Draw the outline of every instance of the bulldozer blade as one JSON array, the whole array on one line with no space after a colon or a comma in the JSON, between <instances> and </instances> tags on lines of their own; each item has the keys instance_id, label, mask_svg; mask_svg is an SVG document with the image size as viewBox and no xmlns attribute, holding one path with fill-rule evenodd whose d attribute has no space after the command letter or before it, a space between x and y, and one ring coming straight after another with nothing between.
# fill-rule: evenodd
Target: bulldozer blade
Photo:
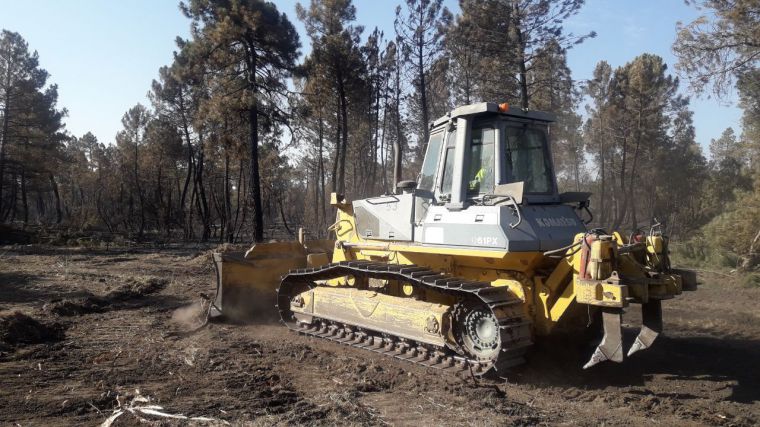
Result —
<instances>
[{"instance_id":1,"label":"bulldozer blade","mask_svg":"<svg viewBox=\"0 0 760 427\"><path fill-rule=\"evenodd\" d=\"M621 320L622 310L618 308L603 308L602 315L604 334L602 340L589 360L582 368L587 369L600 363L608 360L619 363L623 360Z\"/></svg>"},{"instance_id":2,"label":"bulldozer blade","mask_svg":"<svg viewBox=\"0 0 760 427\"><path fill-rule=\"evenodd\" d=\"M319 241L301 242L297 241L258 243L246 251L223 251L212 254L217 276L217 293L213 302L214 314L223 316L233 321L246 322L279 319L278 309L272 309L278 305L277 294L282 278L288 271L327 263L331 255L330 250L334 245L333 241Z\"/></svg>"},{"instance_id":3,"label":"bulldozer blade","mask_svg":"<svg viewBox=\"0 0 760 427\"><path fill-rule=\"evenodd\" d=\"M640 350L644 350L650 347L661 332L663 327L662 320L661 300L650 300L650 302L642 304L642 327L637 337L626 355L630 356Z\"/></svg>"}]
</instances>

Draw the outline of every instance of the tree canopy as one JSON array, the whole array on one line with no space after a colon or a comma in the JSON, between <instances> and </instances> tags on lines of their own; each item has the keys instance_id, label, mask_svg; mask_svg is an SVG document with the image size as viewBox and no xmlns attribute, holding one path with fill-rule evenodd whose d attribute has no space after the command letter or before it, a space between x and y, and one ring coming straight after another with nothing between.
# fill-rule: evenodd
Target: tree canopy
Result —
<instances>
[{"instance_id":1,"label":"tree canopy","mask_svg":"<svg viewBox=\"0 0 760 427\"><path fill-rule=\"evenodd\" d=\"M760 2L756 0L696 0L692 2L701 10L714 16L704 15L688 24L678 23L676 40L673 47L674 52L678 58L676 69L689 79L690 87L698 93L704 93L710 90L715 95L722 97L733 88L736 78L747 72L757 69L760 64Z\"/></svg>"}]
</instances>

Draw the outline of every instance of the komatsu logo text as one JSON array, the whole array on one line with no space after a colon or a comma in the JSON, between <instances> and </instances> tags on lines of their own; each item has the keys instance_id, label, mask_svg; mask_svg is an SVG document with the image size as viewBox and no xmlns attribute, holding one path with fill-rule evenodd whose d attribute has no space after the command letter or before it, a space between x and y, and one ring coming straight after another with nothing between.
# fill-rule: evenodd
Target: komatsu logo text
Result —
<instances>
[{"instance_id":1,"label":"komatsu logo text","mask_svg":"<svg viewBox=\"0 0 760 427\"><path fill-rule=\"evenodd\" d=\"M535 220L539 227L569 227L576 226L577 222L575 219L567 217L555 217L553 218L537 218Z\"/></svg>"}]
</instances>

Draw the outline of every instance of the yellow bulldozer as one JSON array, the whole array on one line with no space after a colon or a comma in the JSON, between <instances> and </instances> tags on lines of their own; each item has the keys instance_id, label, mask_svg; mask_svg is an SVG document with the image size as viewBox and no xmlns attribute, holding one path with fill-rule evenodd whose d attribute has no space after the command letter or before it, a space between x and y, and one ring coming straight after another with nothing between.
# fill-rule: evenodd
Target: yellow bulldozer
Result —
<instances>
[{"instance_id":1,"label":"yellow bulldozer","mask_svg":"<svg viewBox=\"0 0 760 427\"><path fill-rule=\"evenodd\" d=\"M505 104L481 103L461 107L432 122L426 153L417 181L400 181L400 156L395 148L394 193L353 201L332 193L331 205L337 208L336 222L329 228L335 240L286 242L257 244L246 253L222 252L214 254L219 288L214 305L224 316L243 318L274 312L287 327L299 333L381 353L439 369L468 370L476 375L501 374L524 361L535 341L560 330L585 328L593 317L601 318L604 336L584 368L606 361L623 361L621 314L631 304L641 305L642 328L627 354L650 347L662 329L661 302L697 287L695 273L670 267L667 238L660 223L628 235L585 227L592 220L588 193L559 193L548 141L551 114L511 108Z\"/></svg>"}]
</instances>

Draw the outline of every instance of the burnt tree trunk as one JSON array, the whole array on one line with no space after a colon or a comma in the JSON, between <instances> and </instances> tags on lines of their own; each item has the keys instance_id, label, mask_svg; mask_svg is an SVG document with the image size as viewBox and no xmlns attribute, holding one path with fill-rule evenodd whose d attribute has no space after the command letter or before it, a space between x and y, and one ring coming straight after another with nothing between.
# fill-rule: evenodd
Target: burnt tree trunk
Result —
<instances>
[{"instance_id":1,"label":"burnt tree trunk","mask_svg":"<svg viewBox=\"0 0 760 427\"><path fill-rule=\"evenodd\" d=\"M247 71L248 87L252 94L254 94L249 102L248 112L249 132L250 168L250 193L252 200L254 213L254 242L262 242L264 238L263 228L264 230L260 181L258 135L258 105L255 97L257 86L256 80L257 62L257 54L252 40L249 38L247 42L248 53L247 58Z\"/></svg>"},{"instance_id":2,"label":"burnt tree trunk","mask_svg":"<svg viewBox=\"0 0 760 427\"><path fill-rule=\"evenodd\" d=\"M193 157L194 159L192 143L189 131L189 127L184 104L184 96L181 88L180 87L179 96L179 104L184 136L187 147L187 171L181 193L180 200L180 218L185 229L185 238L189 238L191 234L190 230L192 226L188 221L186 217L186 198L188 189L193 173Z\"/></svg>"},{"instance_id":3,"label":"burnt tree trunk","mask_svg":"<svg viewBox=\"0 0 760 427\"><path fill-rule=\"evenodd\" d=\"M62 209L60 196L58 186L54 178L53 174L49 174L49 181L55 197L56 205L56 224L60 224L62 220Z\"/></svg>"}]
</instances>

